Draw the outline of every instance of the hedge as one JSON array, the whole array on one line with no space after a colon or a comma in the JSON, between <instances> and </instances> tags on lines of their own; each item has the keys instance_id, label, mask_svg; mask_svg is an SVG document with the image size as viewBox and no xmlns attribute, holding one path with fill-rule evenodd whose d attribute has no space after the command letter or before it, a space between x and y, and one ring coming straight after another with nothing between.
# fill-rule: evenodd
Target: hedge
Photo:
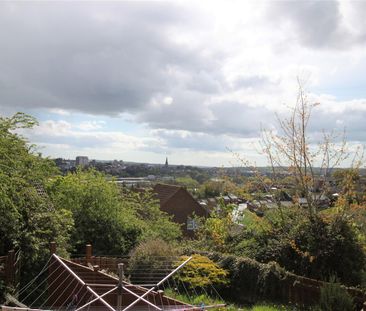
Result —
<instances>
[{"instance_id":1,"label":"hedge","mask_svg":"<svg viewBox=\"0 0 366 311\"><path fill-rule=\"evenodd\" d=\"M309 306L319 304L320 294L320 290L327 283L320 281L296 275L287 271L274 262L263 264L249 258L217 253L205 253L203 254L216 262L223 268L230 272L228 276L230 281L229 286L220 288L220 292L225 300L238 304L253 303L264 300L281 303L290 303L302 306ZM366 300L366 291L358 288L350 287L345 287L354 299L357 308L361 309L362 305Z\"/></svg>"}]
</instances>

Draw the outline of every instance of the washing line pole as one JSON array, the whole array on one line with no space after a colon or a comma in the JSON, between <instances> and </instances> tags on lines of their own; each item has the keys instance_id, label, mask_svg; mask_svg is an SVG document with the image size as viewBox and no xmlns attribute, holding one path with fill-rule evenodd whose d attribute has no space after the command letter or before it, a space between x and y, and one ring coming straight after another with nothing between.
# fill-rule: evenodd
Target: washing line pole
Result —
<instances>
[{"instance_id":1,"label":"washing line pole","mask_svg":"<svg viewBox=\"0 0 366 311\"><path fill-rule=\"evenodd\" d=\"M109 305L106 301L93 290L88 286L87 285L87 289L101 301L106 307L112 311L116 311L113 307Z\"/></svg>"},{"instance_id":2,"label":"washing line pole","mask_svg":"<svg viewBox=\"0 0 366 311\"><path fill-rule=\"evenodd\" d=\"M119 263L118 266L119 281L118 286L117 307L117 311L120 311L122 308L122 296L123 288L124 270L124 265L123 263Z\"/></svg>"},{"instance_id":3,"label":"washing line pole","mask_svg":"<svg viewBox=\"0 0 366 311\"><path fill-rule=\"evenodd\" d=\"M119 284L115 287L109 291L99 296L94 290L93 290L79 277L55 254L53 254L54 258L70 273L75 277L77 281L87 288L87 290L91 292L96 298L84 305L74 311L79 311L94 302L99 300L111 311L117 311L103 299L103 297L117 289L121 288L121 287L135 296L138 297L137 299L121 311L127 311L138 302L141 300L157 309L157 310L161 311L162 309L154 305L144 298L146 296L158 287L172 276L178 271L186 265L193 257L190 257L170 273L160 281L154 286L147 291L141 296L139 296L126 288L123 284L122 280L123 276L123 266L120 266L120 273ZM120 301L119 307L118 311L121 309L122 301Z\"/></svg>"},{"instance_id":4,"label":"washing line pole","mask_svg":"<svg viewBox=\"0 0 366 311\"><path fill-rule=\"evenodd\" d=\"M112 311L117 311L107 303L102 297L103 296L107 294L108 292L101 296L100 296L88 286L85 285L87 284L78 276L55 254L51 255L72 275L74 276L76 280L84 286L86 286L86 288L89 291L97 298L93 301L100 300L108 309ZM110 291L111 292L118 288L116 286L115 288ZM86 305L88 305L92 302L90 302ZM82 308L77 309L78 310Z\"/></svg>"},{"instance_id":5,"label":"washing line pole","mask_svg":"<svg viewBox=\"0 0 366 311\"><path fill-rule=\"evenodd\" d=\"M74 276L75 279L84 286L86 285L84 281L68 267L56 254L51 255L67 270L70 274Z\"/></svg>"},{"instance_id":6,"label":"washing line pole","mask_svg":"<svg viewBox=\"0 0 366 311\"><path fill-rule=\"evenodd\" d=\"M96 301L111 293L117 289L117 287L114 287L114 288L101 295L94 299L90 301L84 305L80 307L73 311L78 311L86 307Z\"/></svg>"},{"instance_id":7,"label":"washing line pole","mask_svg":"<svg viewBox=\"0 0 366 311\"><path fill-rule=\"evenodd\" d=\"M180 265L165 277L154 286L133 302L121 311L126 311L128 310L138 302L144 298L144 297L157 288L168 279L173 275L179 270L187 264L192 258L193 257L190 257Z\"/></svg>"},{"instance_id":8,"label":"washing line pole","mask_svg":"<svg viewBox=\"0 0 366 311\"><path fill-rule=\"evenodd\" d=\"M158 310L161 311L163 310L149 301L143 298L141 298L141 300ZM125 287L122 288L125 290L129 293L137 298L140 298L140 296L132 291Z\"/></svg>"}]
</instances>

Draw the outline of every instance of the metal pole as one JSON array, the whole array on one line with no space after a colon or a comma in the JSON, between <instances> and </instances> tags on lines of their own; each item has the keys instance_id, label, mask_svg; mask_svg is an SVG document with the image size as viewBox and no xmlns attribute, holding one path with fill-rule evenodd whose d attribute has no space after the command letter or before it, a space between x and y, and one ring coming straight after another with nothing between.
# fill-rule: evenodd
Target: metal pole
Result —
<instances>
[{"instance_id":1,"label":"metal pole","mask_svg":"<svg viewBox=\"0 0 366 311\"><path fill-rule=\"evenodd\" d=\"M147 300L143 298L141 298L141 300L150 305L158 310L162 310L162 309L152 303ZM132 291L128 289L125 287L122 288L127 291L129 293L138 298L140 298L140 296Z\"/></svg>"},{"instance_id":2,"label":"metal pole","mask_svg":"<svg viewBox=\"0 0 366 311\"><path fill-rule=\"evenodd\" d=\"M139 301L147 295L164 282L174 274L180 269L186 265L192 258L193 257L189 257L188 259L175 269L169 274L159 282L153 287L147 291L141 296L140 297L125 308L121 311L126 311L136 304Z\"/></svg>"},{"instance_id":3,"label":"metal pole","mask_svg":"<svg viewBox=\"0 0 366 311\"><path fill-rule=\"evenodd\" d=\"M173 275L179 270L185 266L192 258L193 257L189 257L189 258L175 269L159 282L156 285L157 288L160 285Z\"/></svg>"},{"instance_id":4,"label":"metal pole","mask_svg":"<svg viewBox=\"0 0 366 311\"><path fill-rule=\"evenodd\" d=\"M117 306L117 310L120 311L122 308L122 300L123 282L124 274L123 267L123 263L119 263L118 266L119 280L118 287Z\"/></svg>"}]
</instances>

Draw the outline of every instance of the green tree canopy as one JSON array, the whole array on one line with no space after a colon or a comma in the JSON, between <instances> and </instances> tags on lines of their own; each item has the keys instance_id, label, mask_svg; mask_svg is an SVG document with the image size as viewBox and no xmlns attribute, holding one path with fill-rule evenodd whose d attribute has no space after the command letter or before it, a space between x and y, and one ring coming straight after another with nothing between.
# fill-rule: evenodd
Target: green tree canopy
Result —
<instances>
[{"instance_id":1,"label":"green tree canopy","mask_svg":"<svg viewBox=\"0 0 366 311\"><path fill-rule=\"evenodd\" d=\"M23 254L23 271L26 273L31 265L35 271L38 267L37 263L42 264L44 259L49 256L49 241L56 241L61 252L67 251L69 232L72 226L72 220L71 215L67 210L55 208L47 197L40 193L46 182L58 172L53 162L38 155L34 146L28 144L27 140L18 134L17 130L23 128L30 128L37 124L35 119L23 113L18 113L11 117L0 117L0 246L0 255L13 248L19 248Z\"/></svg>"},{"instance_id":2,"label":"green tree canopy","mask_svg":"<svg viewBox=\"0 0 366 311\"><path fill-rule=\"evenodd\" d=\"M126 254L140 241L147 238L159 236L164 239L177 239L180 235L180 229L176 224L172 223L167 215L160 211L158 204L152 197L150 193L133 192L127 189L122 189L112 180L108 180L104 174L92 169L84 171L80 169L75 173L70 173L65 176L58 176L49 183L48 190L56 206L72 212L75 228L72 237L73 252L82 253L87 242L93 244L94 250L100 254Z\"/></svg>"},{"instance_id":3,"label":"green tree canopy","mask_svg":"<svg viewBox=\"0 0 366 311\"><path fill-rule=\"evenodd\" d=\"M307 212L300 208L284 210L280 215L280 210L273 210L270 216L260 219L258 223L248 227L231 242L232 250L238 254L247 256L262 262L276 261L284 268L297 274L317 279L328 280L330 276L336 275L343 284L354 285L360 284L364 269L365 255L356 231L349 219L340 214L324 216L320 214L310 219L307 216Z\"/></svg>"}]
</instances>

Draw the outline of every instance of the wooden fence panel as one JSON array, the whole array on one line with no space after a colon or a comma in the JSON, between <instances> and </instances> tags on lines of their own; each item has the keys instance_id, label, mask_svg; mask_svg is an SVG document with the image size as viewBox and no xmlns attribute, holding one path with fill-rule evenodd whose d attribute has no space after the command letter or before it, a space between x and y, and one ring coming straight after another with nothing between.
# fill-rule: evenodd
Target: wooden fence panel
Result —
<instances>
[{"instance_id":1,"label":"wooden fence panel","mask_svg":"<svg viewBox=\"0 0 366 311\"><path fill-rule=\"evenodd\" d=\"M119 263L123 263L126 270L128 267L128 257L124 258L118 257L94 256L91 256L89 259L89 263L93 266L98 266L100 270L107 270L116 274L118 274L118 265ZM87 257L78 257L69 259L73 262L83 265L87 266Z\"/></svg>"}]
</instances>

